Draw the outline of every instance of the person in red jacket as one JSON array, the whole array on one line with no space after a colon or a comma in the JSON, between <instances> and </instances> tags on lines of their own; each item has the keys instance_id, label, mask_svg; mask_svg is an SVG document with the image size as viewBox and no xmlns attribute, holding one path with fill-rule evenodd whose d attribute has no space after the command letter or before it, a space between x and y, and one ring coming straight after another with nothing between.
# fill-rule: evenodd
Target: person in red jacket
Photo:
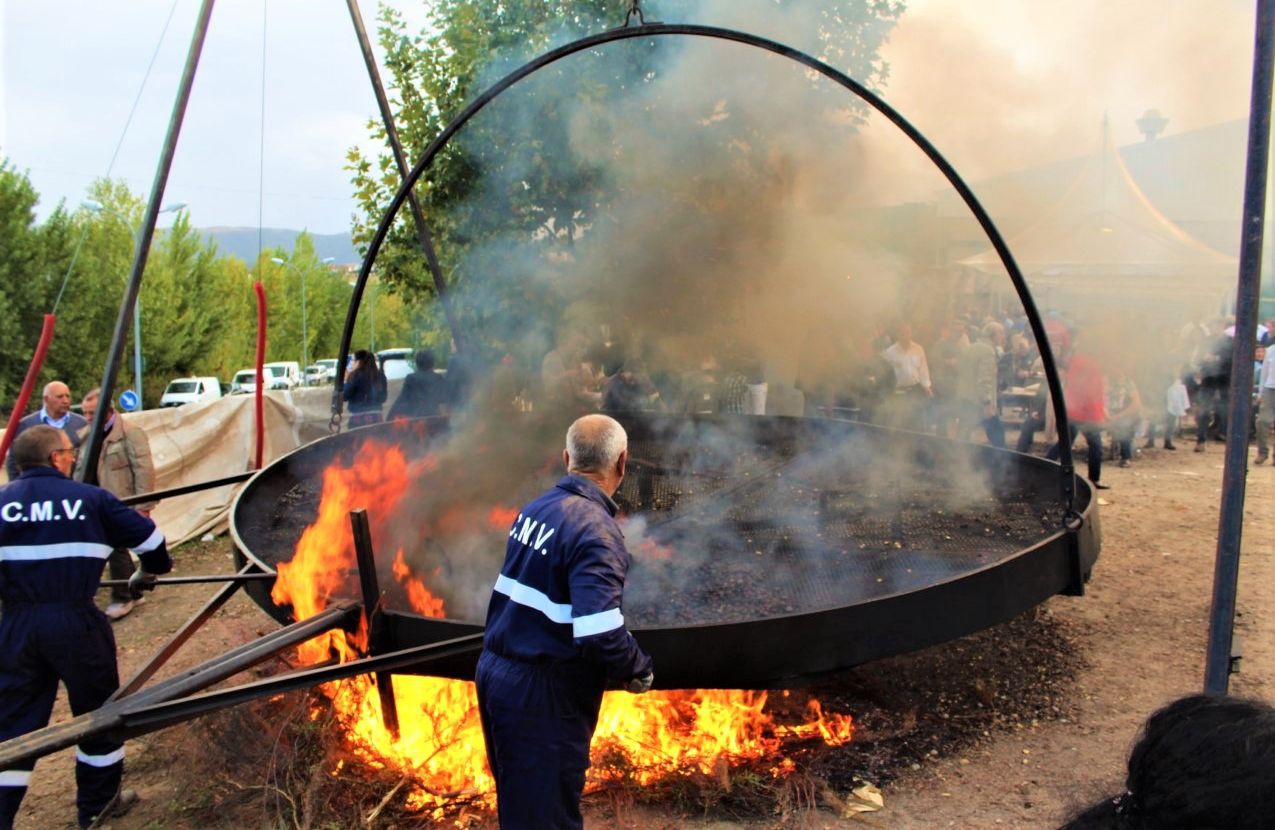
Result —
<instances>
[{"instance_id":1,"label":"person in red jacket","mask_svg":"<svg viewBox=\"0 0 1275 830\"><path fill-rule=\"evenodd\" d=\"M1073 332L1074 347L1067 364L1064 379L1064 394L1069 424L1069 443L1074 444L1078 433L1084 435L1087 445L1088 477L1097 489L1109 489L1109 485L1099 483L1102 459L1102 432L1107 420L1106 405L1107 383L1101 367L1096 360L1084 351L1084 340ZM1060 448L1057 444L1048 451L1046 457L1055 460L1059 458Z\"/></svg>"}]
</instances>

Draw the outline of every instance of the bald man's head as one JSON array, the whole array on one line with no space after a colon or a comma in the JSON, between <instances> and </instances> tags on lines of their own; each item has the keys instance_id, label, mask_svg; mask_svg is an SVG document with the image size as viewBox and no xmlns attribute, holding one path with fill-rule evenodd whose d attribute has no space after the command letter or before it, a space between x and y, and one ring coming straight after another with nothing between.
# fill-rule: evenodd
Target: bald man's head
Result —
<instances>
[{"instance_id":1,"label":"bald man's head","mask_svg":"<svg viewBox=\"0 0 1275 830\"><path fill-rule=\"evenodd\" d=\"M623 451L627 449L627 435L622 426L612 418L597 413L578 418L567 431L566 446L570 459L570 472L602 472L613 467Z\"/></svg>"},{"instance_id":2,"label":"bald man's head","mask_svg":"<svg viewBox=\"0 0 1275 830\"><path fill-rule=\"evenodd\" d=\"M614 419L599 413L578 418L568 429L563 457L568 472L593 480L609 495L614 495L624 477L627 458L627 435L623 427Z\"/></svg>"},{"instance_id":3,"label":"bald man's head","mask_svg":"<svg viewBox=\"0 0 1275 830\"><path fill-rule=\"evenodd\" d=\"M44 407L49 416L54 419L62 418L69 410L71 405L71 393L68 386L64 383L59 381L53 381L44 386L43 397Z\"/></svg>"}]
</instances>

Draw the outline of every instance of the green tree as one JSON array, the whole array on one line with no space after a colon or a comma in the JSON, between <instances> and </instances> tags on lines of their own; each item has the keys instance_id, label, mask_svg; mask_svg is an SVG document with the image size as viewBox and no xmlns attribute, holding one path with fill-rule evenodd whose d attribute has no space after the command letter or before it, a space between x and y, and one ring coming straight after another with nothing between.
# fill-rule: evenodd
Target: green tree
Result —
<instances>
[{"instance_id":1,"label":"green tree","mask_svg":"<svg viewBox=\"0 0 1275 830\"><path fill-rule=\"evenodd\" d=\"M148 258L141 294L141 311L145 399L150 404L156 404L168 382L175 377L214 374L209 357L219 340L225 336L226 310L219 288L220 269L214 242L200 237L191 227L188 215L180 212L173 225L157 240Z\"/></svg>"},{"instance_id":2,"label":"green tree","mask_svg":"<svg viewBox=\"0 0 1275 830\"><path fill-rule=\"evenodd\" d=\"M624 123L661 122L676 128L690 156L728 159L724 164L692 172L689 190L699 202L755 196L765 183L784 174L767 139L776 125L742 108L723 113L684 110L662 75L670 59L688 46L672 37L618 44L578 54L535 73L474 118L440 154L417 186L448 283L458 289L453 303L464 327L478 332L489 349L504 350L549 334L527 331L527 320L549 321L563 313L563 298L537 288L537 274L571 259L580 234L624 221L616 207L652 195L633 192L607 173L617 159L640 157L645 150L639 135L628 135ZM441 0L433 5L425 32L413 33L394 9L381 9L379 39L384 50L397 126L411 164L459 111L504 72L557 43L617 25L624 6L612 0ZM799 46L874 87L887 76L877 52L902 9L902 3L871 0L813 7L793 0L775 0L762 6L803 14ZM348 164L362 210L354 225L355 242L365 246L401 180L388 149L370 157L351 149ZM401 211L379 256L376 269L389 287L411 300L432 296L433 288L407 211ZM647 16L668 21L714 23L703 4L690 0L646 3ZM815 130L852 131L865 115L863 106L842 104L838 119L810 118ZM572 139L591 130L591 150L581 153ZM384 129L376 118L368 122L372 137L384 141ZM481 281L481 296L464 290ZM703 204L679 207L687 213L702 209Z\"/></svg>"},{"instance_id":3,"label":"green tree","mask_svg":"<svg viewBox=\"0 0 1275 830\"><path fill-rule=\"evenodd\" d=\"M215 305L218 316L216 328L218 333L204 356L204 363L196 374L214 376L227 383L236 372L251 365L255 357L256 317L256 302L252 287L253 280L245 263L237 257L218 257L213 264L209 287L215 298Z\"/></svg>"},{"instance_id":4,"label":"green tree","mask_svg":"<svg viewBox=\"0 0 1275 830\"><path fill-rule=\"evenodd\" d=\"M54 376L66 381L77 398L100 383L104 366L134 255L135 231L141 220L143 204L122 182L99 180L90 185L88 197L101 207L95 211L81 206L73 215L73 243L78 247L58 311L58 331L50 351L49 366ZM133 383L132 339L130 327L117 386Z\"/></svg>"},{"instance_id":5,"label":"green tree","mask_svg":"<svg viewBox=\"0 0 1275 830\"><path fill-rule=\"evenodd\" d=\"M0 269L0 401L9 402L15 399L35 350L43 324L43 315L50 311L68 263L74 229L71 217L59 206L43 225L36 225L34 209L39 197L25 174L17 171L6 161L0 161ZM43 382L53 378L53 361L46 358L45 369L39 380ZM60 324L55 331L55 343L65 326Z\"/></svg>"},{"instance_id":6,"label":"green tree","mask_svg":"<svg viewBox=\"0 0 1275 830\"><path fill-rule=\"evenodd\" d=\"M257 331L254 279L260 278L266 288L268 309L267 360L301 360L301 274L305 274L308 342L311 358L336 357L351 293L349 275L318 260L309 234L300 234L292 252L265 251L251 272L240 258L219 256L213 241L196 232L183 212L169 228L157 232L150 251L140 294L144 370L143 387L146 405L156 405L164 388L176 376L214 376L228 381L236 371L253 366ZM100 381L135 251L135 236L145 204L120 181L95 181L86 195L97 205L69 213L59 207L43 224L36 224L34 210L39 197L25 175L0 164L0 230L6 243L0 247L0 400L14 399L40 334L43 313L51 309L65 280L54 338L40 380L65 379L77 398ZM371 324L374 319L378 346L410 344L411 312L401 298L377 288L373 312L365 315L356 331L356 348L372 343ZM132 325L127 330L116 389L133 385ZM275 256L288 262L286 268L270 261Z\"/></svg>"}]
</instances>

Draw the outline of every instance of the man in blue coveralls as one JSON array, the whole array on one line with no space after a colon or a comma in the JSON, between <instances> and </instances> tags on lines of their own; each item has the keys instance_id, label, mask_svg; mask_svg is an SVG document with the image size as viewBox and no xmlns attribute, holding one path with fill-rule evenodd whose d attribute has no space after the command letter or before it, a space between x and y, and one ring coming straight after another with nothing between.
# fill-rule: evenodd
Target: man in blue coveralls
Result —
<instances>
[{"instance_id":1,"label":"man in blue coveralls","mask_svg":"<svg viewBox=\"0 0 1275 830\"><path fill-rule=\"evenodd\" d=\"M505 560L490 600L484 642L475 680L489 763L496 782L499 820L503 830L583 828L579 805L589 761L589 745L596 725L604 686L621 686L634 693L646 692L653 681L652 662L625 626L620 606L630 557L616 519L613 497L625 474L628 438L622 426L610 417L594 414L580 418L568 429L563 457L568 475L522 510L509 533Z\"/></svg>"},{"instance_id":2,"label":"man in blue coveralls","mask_svg":"<svg viewBox=\"0 0 1275 830\"><path fill-rule=\"evenodd\" d=\"M76 455L70 439L61 429L43 425L31 427L15 440L12 450L20 475L0 491L0 742L44 727L49 721L59 679L66 685L71 711L76 715L98 709L119 686L115 644L110 623L93 602L106 560L114 548L129 548L140 556L142 566L131 579L141 588L172 568L164 537L150 519L127 507L107 491L68 479ZM100 817L121 814L137 797L132 791L120 791L124 752L122 742L104 736L80 741L76 754L77 809L80 827L87 827ZM0 830L11 829L35 762L0 771Z\"/></svg>"}]
</instances>

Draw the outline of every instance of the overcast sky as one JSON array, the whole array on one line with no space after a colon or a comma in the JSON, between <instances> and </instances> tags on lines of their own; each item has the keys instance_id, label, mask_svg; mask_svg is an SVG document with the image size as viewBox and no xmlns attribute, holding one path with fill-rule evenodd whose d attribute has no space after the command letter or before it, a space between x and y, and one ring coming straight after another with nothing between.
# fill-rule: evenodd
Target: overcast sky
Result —
<instances>
[{"instance_id":1,"label":"overcast sky","mask_svg":"<svg viewBox=\"0 0 1275 830\"><path fill-rule=\"evenodd\" d=\"M884 53L892 67L884 98L911 119L970 180L1083 152L1091 145L1104 112L1110 115L1117 144L1139 140L1133 120L1147 108L1157 107L1170 119L1169 134L1246 115L1248 103L1255 3L1238 0L913 0ZM343 1L329 0L217 0L165 199L189 203L193 223L201 227L258 224L259 154L264 140L264 226L346 232L354 207L344 161L349 147L367 143L365 123L377 111ZM61 200L77 204L90 181L105 174L174 0L4 0L0 27L0 153L29 174L42 197L41 214ZM112 173L141 195L148 193L199 4L198 0L175 0L175 12ZM747 9L770 0L733 0L713 23L738 26L748 21ZM263 8L268 9L265 66L265 130L261 126ZM393 0L389 3L421 22L423 0ZM364 0L363 17L373 28L376 5ZM758 32L775 38L800 33Z\"/></svg>"}]
</instances>

